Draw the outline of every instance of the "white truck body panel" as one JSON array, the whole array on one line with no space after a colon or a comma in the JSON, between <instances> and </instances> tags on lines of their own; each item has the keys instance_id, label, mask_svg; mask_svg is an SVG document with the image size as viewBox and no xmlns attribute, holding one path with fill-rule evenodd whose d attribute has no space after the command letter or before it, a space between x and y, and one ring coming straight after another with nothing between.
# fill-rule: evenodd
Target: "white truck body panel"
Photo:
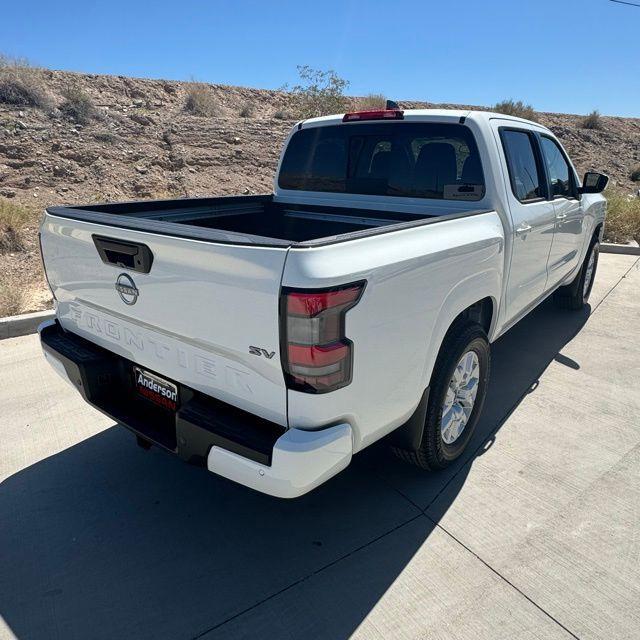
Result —
<instances>
[{"instance_id":1,"label":"white truck body panel","mask_svg":"<svg viewBox=\"0 0 640 640\"><path fill-rule=\"evenodd\" d=\"M323 287L365 279L367 286L359 303L347 315L346 335L354 341L354 375L350 385L331 393L331 402L326 396L289 391L289 424L304 428L317 428L330 423L346 421L352 425L356 452L402 424L414 410L429 380L436 352L452 318L479 299L489 297L498 305L504 260L503 230L497 213L484 214L312 249L290 249L282 284L291 287Z\"/></svg>"},{"instance_id":2,"label":"white truck body panel","mask_svg":"<svg viewBox=\"0 0 640 640\"><path fill-rule=\"evenodd\" d=\"M47 275L57 302L57 317L64 328L158 373L281 425L286 425L286 390L279 358L256 358L249 354L247 344L259 344L277 352L279 341L278 312L280 281L287 250L281 248L223 245L121 229L117 234L121 240L142 241L154 252L152 272L133 274L140 291L139 299L131 307L121 303L113 284L122 269L103 264L97 256L91 235L113 235L113 230L102 226L47 216L40 232Z\"/></svg>"}]
</instances>

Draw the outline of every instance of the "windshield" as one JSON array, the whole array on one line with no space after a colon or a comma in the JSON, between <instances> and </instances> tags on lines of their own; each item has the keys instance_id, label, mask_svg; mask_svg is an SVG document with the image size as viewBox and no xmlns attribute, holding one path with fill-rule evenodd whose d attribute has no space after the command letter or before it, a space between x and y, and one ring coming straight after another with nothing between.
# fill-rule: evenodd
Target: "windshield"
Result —
<instances>
[{"instance_id":1,"label":"windshield","mask_svg":"<svg viewBox=\"0 0 640 640\"><path fill-rule=\"evenodd\" d=\"M484 195L484 180L476 143L472 133L465 125L453 124L392 122L394 123L349 124L315 127L299 130L292 137L286 150L279 174L278 183L281 189L459 200L480 200Z\"/></svg>"}]
</instances>

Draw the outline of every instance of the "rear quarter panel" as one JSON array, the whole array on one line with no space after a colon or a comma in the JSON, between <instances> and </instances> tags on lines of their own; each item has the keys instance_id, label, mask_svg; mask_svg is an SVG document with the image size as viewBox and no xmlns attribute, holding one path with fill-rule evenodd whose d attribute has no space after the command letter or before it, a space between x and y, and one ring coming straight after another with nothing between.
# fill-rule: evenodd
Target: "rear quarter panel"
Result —
<instances>
[{"instance_id":1,"label":"rear quarter panel","mask_svg":"<svg viewBox=\"0 0 640 640\"><path fill-rule=\"evenodd\" d=\"M346 316L346 334L353 342L354 356L353 379L350 385L328 394L314 395L289 390L288 395L289 426L309 429L346 421L351 424L354 434L354 450L359 450L401 425L414 411L430 379L434 362L444 335L454 318L468 306L486 297L492 298L496 310L499 303L504 263L504 237L503 226L497 213L491 212L316 248L291 248L285 265L283 285L293 287L328 287L364 279L367 284L361 300Z\"/></svg>"}]
</instances>

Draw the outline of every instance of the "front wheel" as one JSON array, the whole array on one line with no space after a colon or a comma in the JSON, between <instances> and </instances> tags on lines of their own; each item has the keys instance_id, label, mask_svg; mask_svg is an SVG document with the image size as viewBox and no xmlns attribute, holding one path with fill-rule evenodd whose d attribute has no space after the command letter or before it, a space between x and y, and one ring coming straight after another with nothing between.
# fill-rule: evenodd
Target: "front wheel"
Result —
<instances>
[{"instance_id":1,"label":"front wheel","mask_svg":"<svg viewBox=\"0 0 640 640\"><path fill-rule=\"evenodd\" d=\"M448 466L463 453L473 433L484 403L490 371L490 348L486 334L477 323L465 323L452 328L447 335L440 350L433 372L422 439L418 447L411 450L394 448L395 453L402 459L426 470L437 470Z\"/></svg>"},{"instance_id":2,"label":"front wheel","mask_svg":"<svg viewBox=\"0 0 640 640\"><path fill-rule=\"evenodd\" d=\"M582 266L575 278L570 284L559 288L554 294L554 300L556 304L562 308L573 310L580 310L586 305L592 289L596 273L599 255L599 242L594 239L590 246Z\"/></svg>"}]
</instances>

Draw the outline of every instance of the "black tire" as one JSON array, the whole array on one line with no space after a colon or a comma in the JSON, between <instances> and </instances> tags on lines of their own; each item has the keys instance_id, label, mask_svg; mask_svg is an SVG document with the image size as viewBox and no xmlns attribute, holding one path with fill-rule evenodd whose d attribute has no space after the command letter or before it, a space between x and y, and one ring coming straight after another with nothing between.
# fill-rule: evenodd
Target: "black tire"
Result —
<instances>
[{"instance_id":1,"label":"black tire","mask_svg":"<svg viewBox=\"0 0 640 640\"><path fill-rule=\"evenodd\" d=\"M447 334L439 352L432 376L423 434L422 439L418 448L410 450L393 447L394 453L403 460L426 470L437 470L445 468L463 453L473 433L484 403L490 371L490 347L486 334L479 324L466 322L454 325ZM448 387L459 361L467 351L474 351L477 356L479 365L478 389L472 411L463 430L457 439L451 444L446 443L441 432L442 412Z\"/></svg>"},{"instance_id":2,"label":"black tire","mask_svg":"<svg viewBox=\"0 0 640 640\"><path fill-rule=\"evenodd\" d=\"M558 307L570 310L580 310L586 305L593 286L598 263L599 253L599 242L597 238L594 238L590 245L580 270L572 282L568 285L558 288L554 294L554 301ZM590 281L585 289L585 281L589 271L588 267L592 254L594 255L594 261L593 268L590 275Z\"/></svg>"}]
</instances>

